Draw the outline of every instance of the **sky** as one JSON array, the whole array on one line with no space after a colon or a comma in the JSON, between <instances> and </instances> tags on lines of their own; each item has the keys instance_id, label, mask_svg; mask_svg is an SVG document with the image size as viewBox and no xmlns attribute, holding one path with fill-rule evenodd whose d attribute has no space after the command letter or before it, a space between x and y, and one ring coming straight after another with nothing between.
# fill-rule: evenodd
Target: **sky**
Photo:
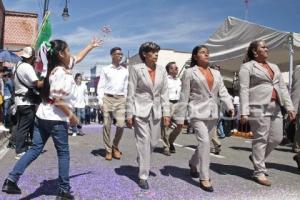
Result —
<instances>
[{"instance_id":1,"label":"sky","mask_svg":"<svg viewBox=\"0 0 300 200\"><path fill-rule=\"evenodd\" d=\"M208 39L224 21L229 15L241 19L246 19L251 22L284 31L300 33L300 0L248 0L247 7L246 6L245 0L129 0L68 0L68 6L70 17L65 22L61 16L65 4L65 0L49 0L49 10L51 11L52 39L63 39L68 43L73 54L77 53L88 44L91 38L95 36L104 40L104 44L99 48L93 50L82 62L77 65L76 70L88 76L89 70L97 63L103 64L112 62L109 53L111 48L117 46L121 47L125 55L133 56L138 53L139 46L143 43L149 41L153 41L160 45L161 49L173 49L177 51L190 52L196 45L205 43ZM42 22L43 8L44 0L2 0L6 10L26 12L33 12L39 14L39 22ZM105 26L110 27L112 33L104 34L100 29Z\"/></svg>"}]
</instances>

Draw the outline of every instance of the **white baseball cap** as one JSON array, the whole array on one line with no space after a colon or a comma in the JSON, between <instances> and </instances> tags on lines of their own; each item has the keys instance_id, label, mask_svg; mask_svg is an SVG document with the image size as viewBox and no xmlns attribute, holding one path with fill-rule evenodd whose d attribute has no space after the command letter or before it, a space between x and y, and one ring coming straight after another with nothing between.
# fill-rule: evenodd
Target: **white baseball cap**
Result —
<instances>
[{"instance_id":1,"label":"white baseball cap","mask_svg":"<svg viewBox=\"0 0 300 200\"><path fill-rule=\"evenodd\" d=\"M20 56L26 58L30 58L34 55L33 54L34 51L32 47L27 47L23 48L23 49L20 55Z\"/></svg>"}]
</instances>

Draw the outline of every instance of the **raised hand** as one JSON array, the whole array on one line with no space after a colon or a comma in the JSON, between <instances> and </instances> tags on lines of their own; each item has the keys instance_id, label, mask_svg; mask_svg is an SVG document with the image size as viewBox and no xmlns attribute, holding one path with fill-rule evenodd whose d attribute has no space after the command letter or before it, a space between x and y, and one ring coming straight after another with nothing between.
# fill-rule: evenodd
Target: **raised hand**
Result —
<instances>
[{"instance_id":1,"label":"raised hand","mask_svg":"<svg viewBox=\"0 0 300 200\"><path fill-rule=\"evenodd\" d=\"M95 37L94 36L90 43L90 44L94 49L96 47L100 47L104 42L104 41Z\"/></svg>"}]
</instances>

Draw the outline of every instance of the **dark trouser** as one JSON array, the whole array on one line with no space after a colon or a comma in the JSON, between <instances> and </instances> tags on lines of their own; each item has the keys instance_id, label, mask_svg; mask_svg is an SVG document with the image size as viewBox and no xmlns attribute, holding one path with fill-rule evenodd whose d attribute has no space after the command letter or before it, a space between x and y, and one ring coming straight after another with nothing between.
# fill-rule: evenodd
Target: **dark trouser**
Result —
<instances>
[{"instance_id":1,"label":"dark trouser","mask_svg":"<svg viewBox=\"0 0 300 200\"><path fill-rule=\"evenodd\" d=\"M91 110L90 106L86 106L85 109L85 124L90 124L91 120Z\"/></svg>"},{"instance_id":2,"label":"dark trouser","mask_svg":"<svg viewBox=\"0 0 300 200\"><path fill-rule=\"evenodd\" d=\"M4 125L6 128L10 128L9 112L9 111L11 104L11 98L7 98L9 99L4 100L4 107L3 111L4 119L3 117L4 121Z\"/></svg>"},{"instance_id":3,"label":"dark trouser","mask_svg":"<svg viewBox=\"0 0 300 200\"><path fill-rule=\"evenodd\" d=\"M58 160L59 177L58 180L59 189L69 193L70 188L69 177L69 169L70 159L68 139L68 132L67 134L68 127L67 122L62 121L48 120L37 119L34 127L33 140L33 144L31 148L21 158L15 165L13 169L9 174L8 178L13 182L17 182L26 169L41 153L49 137L51 136L55 147L57 152ZM43 165L39 167L44 167Z\"/></svg>"},{"instance_id":4,"label":"dark trouser","mask_svg":"<svg viewBox=\"0 0 300 200\"><path fill-rule=\"evenodd\" d=\"M16 111L17 118L17 122L16 141L16 153L18 154L23 152L27 150L28 149L28 145L26 143L26 138L33 133L34 122L35 112L35 105L23 105L21 106L17 106L17 113Z\"/></svg>"}]
</instances>

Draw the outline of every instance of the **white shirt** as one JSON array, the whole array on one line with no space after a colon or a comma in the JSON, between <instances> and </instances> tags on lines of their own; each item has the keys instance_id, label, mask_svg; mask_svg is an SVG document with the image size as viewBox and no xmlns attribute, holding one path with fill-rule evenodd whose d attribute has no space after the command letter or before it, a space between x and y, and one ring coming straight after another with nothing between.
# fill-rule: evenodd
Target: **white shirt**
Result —
<instances>
[{"instance_id":1,"label":"white shirt","mask_svg":"<svg viewBox=\"0 0 300 200\"><path fill-rule=\"evenodd\" d=\"M176 78L171 77L173 76L168 75L168 84L169 96L169 100L178 100L180 99L181 85L181 81L180 79L176 77Z\"/></svg>"},{"instance_id":2,"label":"white shirt","mask_svg":"<svg viewBox=\"0 0 300 200\"><path fill-rule=\"evenodd\" d=\"M63 100L69 107L71 109L73 108L77 95L76 84L72 75L71 70L77 61L76 57L71 57L70 60L69 69L65 69L64 67L60 66L57 67L52 70L50 76L49 75L50 93L49 98L53 99L54 98L59 98ZM69 122L69 116L67 116L56 106L46 102L42 102L39 106L36 113L36 116L41 119L49 120L64 121Z\"/></svg>"},{"instance_id":3,"label":"white shirt","mask_svg":"<svg viewBox=\"0 0 300 200\"><path fill-rule=\"evenodd\" d=\"M121 65L117 66L110 64L109 66L105 67L101 70L100 76L97 88L97 92L100 106L104 105L103 104L103 98L104 94L118 95L122 95L126 96L127 94L128 80L128 69Z\"/></svg>"},{"instance_id":4,"label":"white shirt","mask_svg":"<svg viewBox=\"0 0 300 200\"><path fill-rule=\"evenodd\" d=\"M28 88L24 86L24 85L20 83L19 78L26 86L30 87L34 87L34 82L39 80L33 67L33 66L27 63L22 62L19 62L16 67L15 70L16 70L14 78L15 94L22 94L24 95L28 90ZM33 104L26 100L22 100L25 98L22 96L15 96L15 103L17 106L22 105L33 105ZM18 75L19 79L17 77Z\"/></svg>"},{"instance_id":5,"label":"white shirt","mask_svg":"<svg viewBox=\"0 0 300 200\"><path fill-rule=\"evenodd\" d=\"M234 96L233 99L233 104L235 105L239 105L240 104L239 100L239 96Z\"/></svg>"},{"instance_id":6,"label":"white shirt","mask_svg":"<svg viewBox=\"0 0 300 200\"><path fill-rule=\"evenodd\" d=\"M71 73L63 67L60 66L53 69L49 77L50 91L49 99L57 98L62 99L71 109L74 105L74 103L77 96L76 85L73 77ZM64 121L68 121L68 116L67 116L56 106L52 104L45 102L44 102L40 104L36 113L36 116L41 119L48 120Z\"/></svg>"},{"instance_id":7,"label":"white shirt","mask_svg":"<svg viewBox=\"0 0 300 200\"><path fill-rule=\"evenodd\" d=\"M85 84L81 83L80 85L75 84L77 85L75 87L77 91L77 97L75 101L74 106L76 108L85 108L86 105L88 105L88 95L87 86Z\"/></svg>"}]
</instances>

